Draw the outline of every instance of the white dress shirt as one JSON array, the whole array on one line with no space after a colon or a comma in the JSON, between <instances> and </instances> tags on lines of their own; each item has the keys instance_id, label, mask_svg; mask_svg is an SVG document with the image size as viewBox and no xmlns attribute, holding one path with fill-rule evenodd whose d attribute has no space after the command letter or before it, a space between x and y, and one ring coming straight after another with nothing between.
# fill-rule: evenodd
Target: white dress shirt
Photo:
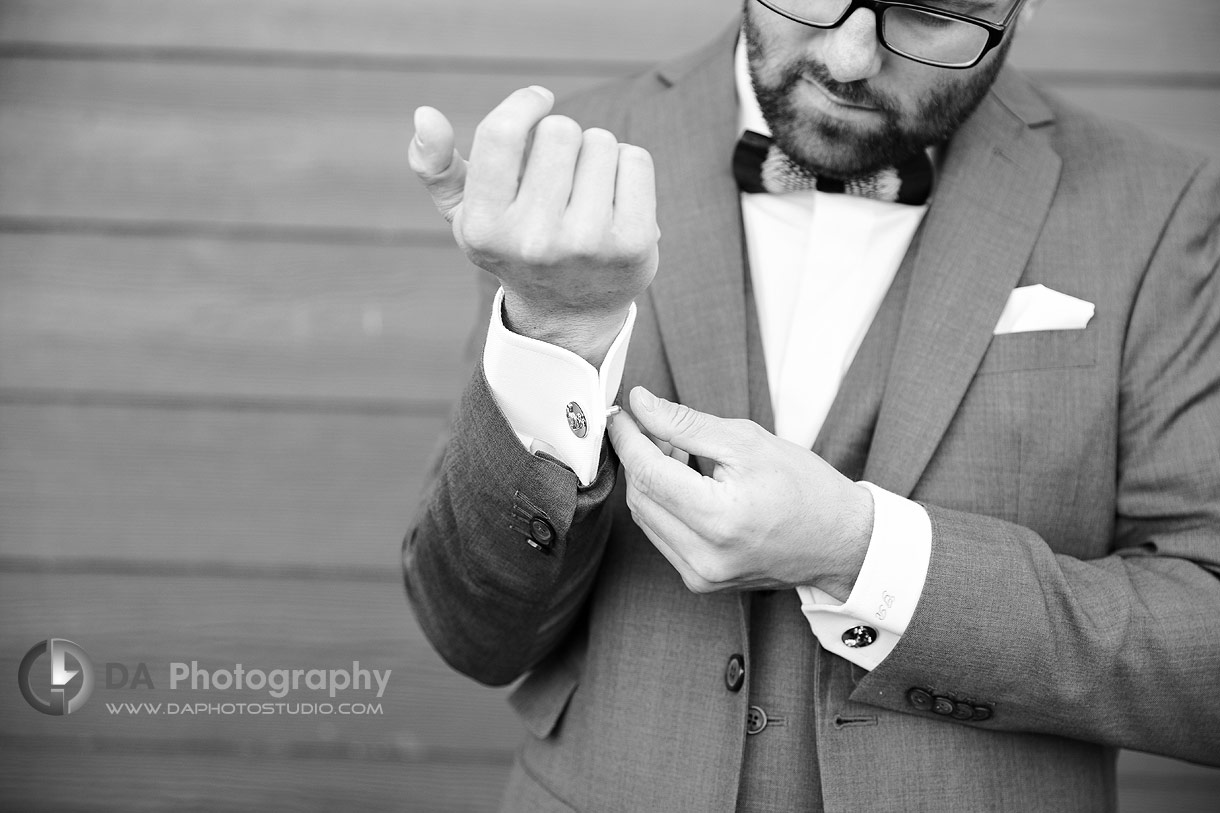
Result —
<instances>
[{"instance_id":1,"label":"white dress shirt","mask_svg":"<svg viewBox=\"0 0 1220 813\"><path fill-rule=\"evenodd\" d=\"M811 448L844 378L928 207L883 202L846 195L809 191L784 194L741 194L743 221L777 436ZM496 295L483 362L492 393L524 446L532 452L544 451L568 464L586 486L596 476L607 413L618 390L635 315L634 305L599 371L570 351L512 333L502 323L502 292ZM844 604L813 586L797 587L803 612L822 647L870 670L891 652L908 625L925 583L931 548L931 525L922 506L864 482L875 500L873 530L867 554L850 596ZM750 83L744 45L738 42L736 74L740 128L770 135ZM874 629L877 640L867 647L846 647L843 633L859 624ZM579 439L568 426L567 413L569 403L577 404L587 420L587 434Z\"/></svg>"}]
</instances>

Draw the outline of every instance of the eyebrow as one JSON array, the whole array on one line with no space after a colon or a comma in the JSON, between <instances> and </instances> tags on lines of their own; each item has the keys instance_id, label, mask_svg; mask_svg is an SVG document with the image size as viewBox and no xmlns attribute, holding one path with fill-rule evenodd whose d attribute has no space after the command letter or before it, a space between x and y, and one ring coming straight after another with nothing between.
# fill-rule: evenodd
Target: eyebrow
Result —
<instances>
[{"instance_id":1,"label":"eyebrow","mask_svg":"<svg viewBox=\"0 0 1220 813\"><path fill-rule=\"evenodd\" d=\"M1007 12L1011 5L985 0L932 0L925 4L932 8L956 12L964 15L975 16L993 15L999 17L1002 12Z\"/></svg>"}]
</instances>

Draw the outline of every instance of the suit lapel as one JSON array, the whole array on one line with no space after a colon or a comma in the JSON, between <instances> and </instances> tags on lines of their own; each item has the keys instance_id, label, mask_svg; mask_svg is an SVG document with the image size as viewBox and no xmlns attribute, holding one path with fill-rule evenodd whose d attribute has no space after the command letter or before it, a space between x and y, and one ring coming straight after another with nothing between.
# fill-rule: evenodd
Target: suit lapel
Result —
<instances>
[{"instance_id":1,"label":"suit lapel","mask_svg":"<svg viewBox=\"0 0 1220 813\"><path fill-rule=\"evenodd\" d=\"M992 338L992 332L1009 295L1022 275L1050 205L1059 177L1060 159L1029 126L1050 122L1050 112L1022 80L1005 70L986 100L950 143L917 251L908 297L864 478L905 497L911 494L951 421Z\"/></svg>"},{"instance_id":2,"label":"suit lapel","mask_svg":"<svg viewBox=\"0 0 1220 813\"><path fill-rule=\"evenodd\" d=\"M747 417L749 412L743 261L739 196L731 171L731 153L737 139L736 98L733 76L735 29L692 58L662 71L661 80L671 86L650 98L632 114L628 139L649 149L656 167L658 199L664 203L658 216L661 231L659 271L649 291L679 399L691 407L723 417Z\"/></svg>"}]
</instances>

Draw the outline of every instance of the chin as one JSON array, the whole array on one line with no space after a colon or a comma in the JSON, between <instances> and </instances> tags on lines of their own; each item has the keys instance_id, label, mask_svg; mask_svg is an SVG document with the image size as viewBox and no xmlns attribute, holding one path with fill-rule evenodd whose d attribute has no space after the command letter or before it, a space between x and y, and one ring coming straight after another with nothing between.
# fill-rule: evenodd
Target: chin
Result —
<instances>
[{"instance_id":1,"label":"chin","mask_svg":"<svg viewBox=\"0 0 1220 813\"><path fill-rule=\"evenodd\" d=\"M825 124L810 124L792 138L781 140L781 148L788 142L790 156L814 173L835 177L851 177L870 173L889 163L876 149L876 133L843 126L829 126Z\"/></svg>"}]
</instances>

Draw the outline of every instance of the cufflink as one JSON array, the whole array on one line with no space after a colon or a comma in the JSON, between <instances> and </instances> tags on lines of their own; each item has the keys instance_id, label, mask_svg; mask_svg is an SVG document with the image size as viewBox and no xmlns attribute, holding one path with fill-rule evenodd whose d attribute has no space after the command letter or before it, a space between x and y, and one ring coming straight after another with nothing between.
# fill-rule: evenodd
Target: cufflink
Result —
<instances>
[{"instance_id":1,"label":"cufflink","mask_svg":"<svg viewBox=\"0 0 1220 813\"><path fill-rule=\"evenodd\" d=\"M566 405L566 419L569 427L573 434L578 438L582 438L586 437L588 430L587 419L580 405L573 400Z\"/></svg>"},{"instance_id":2,"label":"cufflink","mask_svg":"<svg viewBox=\"0 0 1220 813\"><path fill-rule=\"evenodd\" d=\"M841 639L844 645L849 648L861 648L869 646L876 641L878 634L874 628L867 626L862 625L851 628L842 634Z\"/></svg>"}]
</instances>

